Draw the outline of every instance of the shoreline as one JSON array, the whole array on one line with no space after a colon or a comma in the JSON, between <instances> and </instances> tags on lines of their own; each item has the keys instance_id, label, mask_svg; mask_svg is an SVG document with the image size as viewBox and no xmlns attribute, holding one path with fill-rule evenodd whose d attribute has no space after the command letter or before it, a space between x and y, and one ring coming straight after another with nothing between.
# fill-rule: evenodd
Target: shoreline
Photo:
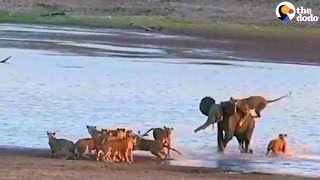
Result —
<instances>
[{"instance_id":1,"label":"shoreline","mask_svg":"<svg viewBox=\"0 0 320 180\"><path fill-rule=\"evenodd\" d=\"M170 165L164 161L158 161L151 157L147 156L134 156L135 160L135 163L130 165L125 163L109 163L97 162L93 160L71 160L51 159L49 156L49 149L41 149L10 146L0 146L0 156L2 160L0 162L0 169L1 167L0 175L8 169L12 175L20 169L29 167L30 171L21 171L14 176L14 177L18 179L22 177L27 178L41 177L46 179L50 179L54 177L41 176L41 174L45 175L46 173L64 179L68 173L70 178L75 180L77 176L72 172L75 171L79 174L89 171L95 174L103 174L98 178L108 177L108 173L104 171L109 171L115 174L112 179L119 179L118 174L122 176L124 174L132 179L140 179L139 173L151 175L154 173L163 177L163 176L172 179L181 179L182 177L194 179L234 179L232 178L241 179L269 179L280 180L284 178L292 180L313 179L317 177L293 176L295 175L276 174L257 172L246 173L234 171L229 171L217 168L190 166L184 166ZM43 172L47 168L43 166L58 168L57 172L53 173L51 168L47 169L48 172ZM147 180L148 176L143 175ZM130 177L133 176L138 175L138 177ZM82 179L85 175L81 175ZM1 180L4 176L0 176ZM82 169L80 172L78 168Z\"/></svg>"},{"instance_id":2,"label":"shoreline","mask_svg":"<svg viewBox=\"0 0 320 180\"><path fill-rule=\"evenodd\" d=\"M189 21L172 18L173 17L161 16L129 15L113 14L109 16L107 15L99 15L93 14L81 15L69 14L71 15L42 17L41 18L40 14L32 12L15 12L13 13L0 10L0 23L28 24L29 25L45 25L70 26L92 28L122 29L129 30L145 30L140 26L151 27L161 27L164 29L160 32L156 31L147 31L158 33L165 32L165 33L191 36L212 38L218 35L222 38L235 38L244 39L248 37L263 37L267 39L271 36L279 38L301 38L310 37L315 38L320 35L320 26L304 26L292 24L285 24L280 22L260 23L227 22L217 22L205 23ZM129 22L133 22L135 23L132 27Z\"/></svg>"},{"instance_id":3,"label":"shoreline","mask_svg":"<svg viewBox=\"0 0 320 180\"><path fill-rule=\"evenodd\" d=\"M184 21L158 16L117 16L109 18L105 16L90 15L86 16L76 16L70 15L59 17L41 17L37 14L23 13L19 13L11 15L0 11L0 23L7 24L42 25L65 27L94 28L132 30L144 33L144 29L129 26L131 20L137 22L137 24L145 26L161 26L165 29L160 32L145 32L148 33L159 33L167 35L179 35L203 38L201 41L190 41L181 42L169 39L159 39L156 41L151 41L147 39L136 39L121 37L110 37L105 40L115 43L120 43L136 45L149 45L174 47L183 48L203 48L214 49L233 52L232 57L238 61L245 60L259 62L270 62L290 64L301 64L310 65L320 64L320 52L314 49L320 44L320 28L316 26L310 27L299 27L292 25L286 26L283 24L256 24L224 23L214 23L204 24ZM224 43L214 42L215 40L220 41L228 41L231 43Z\"/></svg>"},{"instance_id":4,"label":"shoreline","mask_svg":"<svg viewBox=\"0 0 320 180\"><path fill-rule=\"evenodd\" d=\"M317 44L320 44L320 35L316 37L312 36L300 37L281 37L283 38L274 37L266 32L267 33L262 33L258 36L254 35L245 35L234 32L232 33L225 33L229 35L224 35L213 37L209 37L210 34L204 33L197 35L193 33L163 31L161 34L168 35L184 35L197 38L201 38L201 40L191 40L157 39L157 41L153 41L152 39L137 39L130 37L98 37L107 42L116 43L120 45L146 45L173 48L208 49L222 51L228 51L233 53L217 60L227 60L241 62L241 61L270 63L293 64L301 65L318 66L320 65L320 51L313 50ZM187 54L182 54L180 58L200 58L205 59L214 60L217 58L204 55L190 56ZM93 28L92 26L70 25L49 24L49 25L61 27L88 28ZM17 25L32 25L34 24L23 23L18 23ZM132 30L137 31L137 29L122 29L128 31ZM17 24L15 23L4 23L7 24ZM47 25L39 23L38 25ZM226 41L229 43L220 43Z\"/></svg>"}]
</instances>

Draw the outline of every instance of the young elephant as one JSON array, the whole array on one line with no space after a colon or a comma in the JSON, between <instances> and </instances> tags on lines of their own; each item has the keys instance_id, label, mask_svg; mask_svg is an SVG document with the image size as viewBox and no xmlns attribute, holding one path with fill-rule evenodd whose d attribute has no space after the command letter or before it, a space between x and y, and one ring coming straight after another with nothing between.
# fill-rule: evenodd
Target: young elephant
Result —
<instances>
[{"instance_id":1,"label":"young elephant","mask_svg":"<svg viewBox=\"0 0 320 180\"><path fill-rule=\"evenodd\" d=\"M153 131L153 134L154 140L159 141L163 143L163 145L167 147L167 153L168 157L170 156L171 140L171 133L175 129L164 126L162 130L162 128L152 128L147 131L147 132L142 135L142 137L147 136L150 131Z\"/></svg>"},{"instance_id":2,"label":"young elephant","mask_svg":"<svg viewBox=\"0 0 320 180\"><path fill-rule=\"evenodd\" d=\"M267 147L266 155L268 156L270 151L272 151L274 155L279 155L281 153L286 153L287 138L287 134L280 134L279 133L278 138L275 139L270 141Z\"/></svg>"},{"instance_id":3,"label":"young elephant","mask_svg":"<svg viewBox=\"0 0 320 180\"><path fill-rule=\"evenodd\" d=\"M103 149L103 145L107 140L107 133L106 135L107 130L101 130L103 131L97 130L96 126L88 126L87 124L87 128L88 132L92 138L94 143L94 148L96 151L96 160L98 161L100 158L101 153L104 152Z\"/></svg>"},{"instance_id":4,"label":"young elephant","mask_svg":"<svg viewBox=\"0 0 320 180\"><path fill-rule=\"evenodd\" d=\"M234 137L235 135L237 139L241 148L241 153L253 153L252 149L249 149L251 139L255 126L255 122L253 118L250 114L243 120L242 126L239 126L240 121L245 115L241 112L236 110L236 104L229 101L223 102L217 105L212 97L204 97L201 101L199 106L201 113L207 116L207 119L205 123L194 130L195 134L199 131L208 127L213 124L218 123L218 134L217 139L218 147L219 151L224 151L229 141Z\"/></svg>"},{"instance_id":5,"label":"young elephant","mask_svg":"<svg viewBox=\"0 0 320 180\"><path fill-rule=\"evenodd\" d=\"M55 155L62 154L66 155L67 156L63 159L70 159L70 158L74 159L75 157L75 144L71 141L64 139L57 139L55 136L56 133L54 131L53 133L47 132L48 139L49 141L48 143L50 147L51 153L51 155L52 159Z\"/></svg>"}]
</instances>

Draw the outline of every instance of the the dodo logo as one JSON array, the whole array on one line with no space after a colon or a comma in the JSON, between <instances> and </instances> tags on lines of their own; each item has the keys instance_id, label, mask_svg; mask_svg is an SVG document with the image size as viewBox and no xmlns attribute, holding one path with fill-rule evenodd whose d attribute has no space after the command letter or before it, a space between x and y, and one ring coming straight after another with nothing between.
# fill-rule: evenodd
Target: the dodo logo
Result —
<instances>
[{"instance_id":1,"label":"the dodo logo","mask_svg":"<svg viewBox=\"0 0 320 180\"><path fill-rule=\"evenodd\" d=\"M289 2L281 2L276 8L276 16L281 20L285 22L289 22L294 18L296 11L295 13L295 8L293 4Z\"/></svg>"}]
</instances>

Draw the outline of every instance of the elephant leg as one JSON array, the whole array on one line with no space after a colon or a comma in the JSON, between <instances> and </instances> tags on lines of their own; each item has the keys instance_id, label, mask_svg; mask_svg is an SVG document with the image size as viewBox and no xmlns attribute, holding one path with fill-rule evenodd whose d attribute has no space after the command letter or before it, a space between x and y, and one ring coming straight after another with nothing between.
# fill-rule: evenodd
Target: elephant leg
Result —
<instances>
[{"instance_id":1,"label":"elephant leg","mask_svg":"<svg viewBox=\"0 0 320 180\"><path fill-rule=\"evenodd\" d=\"M230 131L225 131L225 136L223 140L223 146L225 149L229 141L231 141L234 135L234 130L228 130Z\"/></svg>"},{"instance_id":2,"label":"elephant leg","mask_svg":"<svg viewBox=\"0 0 320 180\"><path fill-rule=\"evenodd\" d=\"M250 148L250 146L251 138L253 133L254 125L254 119L250 128L249 126L249 128L246 135L245 142L245 152L248 153L253 153L253 150L248 148Z\"/></svg>"},{"instance_id":3,"label":"elephant leg","mask_svg":"<svg viewBox=\"0 0 320 180\"><path fill-rule=\"evenodd\" d=\"M237 138L239 145L239 149L241 153L243 153L245 148L244 145L244 141L238 136L235 137Z\"/></svg>"},{"instance_id":4,"label":"elephant leg","mask_svg":"<svg viewBox=\"0 0 320 180\"><path fill-rule=\"evenodd\" d=\"M223 140L224 139L223 136L223 131L221 125L218 124L217 140L218 150L219 152L223 152L224 151Z\"/></svg>"}]
</instances>

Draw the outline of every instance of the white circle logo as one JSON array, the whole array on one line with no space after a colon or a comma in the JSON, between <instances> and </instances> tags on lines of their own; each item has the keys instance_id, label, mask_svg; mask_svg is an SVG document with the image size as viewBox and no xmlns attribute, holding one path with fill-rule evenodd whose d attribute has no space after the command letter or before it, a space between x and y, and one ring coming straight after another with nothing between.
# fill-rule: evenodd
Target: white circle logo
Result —
<instances>
[{"instance_id":1,"label":"white circle logo","mask_svg":"<svg viewBox=\"0 0 320 180\"><path fill-rule=\"evenodd\" d=\"M295 16L296 11L294 5L292 3L288 2L281 2L276 8L276 16L281 20L285 22L290 22Z\"/></svg>"}]
</instances>

